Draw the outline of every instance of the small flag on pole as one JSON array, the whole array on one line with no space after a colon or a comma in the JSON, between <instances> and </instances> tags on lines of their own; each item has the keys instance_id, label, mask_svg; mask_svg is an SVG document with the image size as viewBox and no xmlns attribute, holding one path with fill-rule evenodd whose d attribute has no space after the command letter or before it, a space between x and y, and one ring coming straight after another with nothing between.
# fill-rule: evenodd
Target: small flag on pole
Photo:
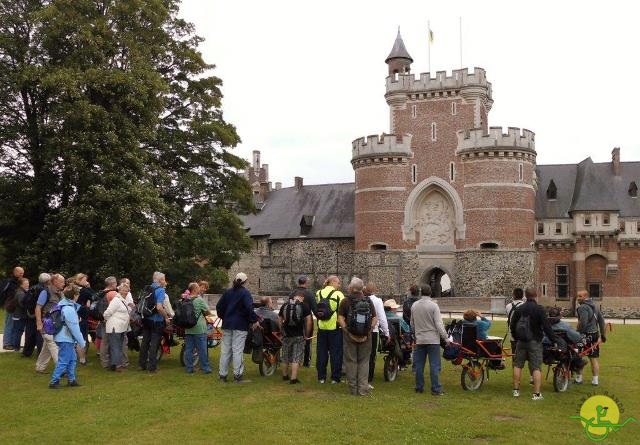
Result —
<instances>
[{"instance_id":1,"label":"small flag on pole","mask_svg":"<svg viewBox=\"0 0 640 445\"><path fill-rule=\"evenodd\" d=\"M429 43L433 43L434 39L434 35L432 29L431 31L430 26L428 30Z\"/></svg>"}]
</instances>

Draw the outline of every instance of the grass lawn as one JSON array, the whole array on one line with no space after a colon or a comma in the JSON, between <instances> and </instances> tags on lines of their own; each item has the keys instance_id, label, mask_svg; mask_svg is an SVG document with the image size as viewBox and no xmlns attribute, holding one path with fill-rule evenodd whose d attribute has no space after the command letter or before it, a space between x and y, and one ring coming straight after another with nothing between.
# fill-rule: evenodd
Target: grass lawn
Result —
<instances>
[{"instance_id":1,"label":"grass lawn","mask_svg":"<svg viewBox=\"0 0 640 445\"><path fill-rule=\"evenodd\" d=\"M511 369L493 373L478 392L465 392L460 385L460 368L444 362L441 376L446 393L443 397L414 393L411 371L403 371L397 381L385 384L382 377L382 358L378 360L373 396L365 398L350 397L346 384L322 385L316 382L314 369L304 369L301 374L302 385L283 384L279 375L268 378L260 377L256 366L245 356L247 363L246 377L253 382L242 385L220 383L216 377L219 349L210 350L214 366L214 375L186 375L179 364L179 346L163 358L156 375L131 370L122 374L110 373L101 369L93 348L90 352L91 365L79 368L79 381L85 386L54 391L47 388L49 376L34 374L34 359L25 359L14 353L0 353L0 378L2 407L8 411L0 427L0 443L78 443L141 444L148 443L257 444L310 443L316 444L425 443L589 443L578 420L568 418L578 412L581 398L591 392L590 371L585 372L587 384L571 386L567 393L554 393L550 379L543 386L544 401L532 402L528 382L523 382L523 394L518 400L511 397ZM623 420L631 415L640 421L640 376L635 348L640 337L640 326L615 326L603 350L600 393L607 391L616 395L624 405ZM640 423L630 423L625 427L610 435L604 443L634 443L640 431ZM504 323L496 322L491 332L497 335L504 332ZM137 355L132 352L130 358L133 369Z\"/></svg>"}]
</instances>

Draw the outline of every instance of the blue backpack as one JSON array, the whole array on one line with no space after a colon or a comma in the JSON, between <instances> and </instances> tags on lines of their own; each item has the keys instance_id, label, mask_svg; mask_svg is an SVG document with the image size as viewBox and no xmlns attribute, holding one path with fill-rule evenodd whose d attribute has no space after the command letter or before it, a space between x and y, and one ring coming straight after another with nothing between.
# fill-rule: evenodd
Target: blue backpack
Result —
<instances>
[{"instance_id":1,"label":"blue backpack","mask_svg":"<svg viewBox=\"0 0 640 445\"><path fill-rule=\"evenodd\" d=\"M62 312L62 305L57 304L52 308L48 311L43 322L43 329L45 334L51 335L55 335L59 333L65 325L64 318Z\"/></svg>"}]
</instances>

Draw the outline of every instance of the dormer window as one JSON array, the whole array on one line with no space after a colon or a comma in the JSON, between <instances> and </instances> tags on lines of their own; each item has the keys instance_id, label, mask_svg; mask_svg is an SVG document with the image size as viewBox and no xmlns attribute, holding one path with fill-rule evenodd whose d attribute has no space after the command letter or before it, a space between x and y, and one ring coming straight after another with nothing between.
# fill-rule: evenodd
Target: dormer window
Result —
<instances>
[{"instance_id":1,"label":"dormer window","mask_svg":"<svg viewBox=\"0 0 640 445\"><path fill-rule=\"evenodd\" d=\"M632 181L629 186L628 192L630 197L635 198L637 198L638 194L638 189L637 185L635 181Z\"/></svg>"},{"instance_id":2,"label":"dormer window","mask_svg":"<svg viewBox=\"0 0 640 445\"><path fill-rule=\"evenodd\" d=\"M546 193L548 201L549 200L553 200L557 199L557 188L554 181L552 180L551 180L548 187Z\"/></svg>"},{"instance_id":3,"label":"dormer window","mask_svg":"<svg viewBox=\"0 0 640 445\"><path fill-rule=\"evenodd\" d=\"M300 222L300 236L307 236L310 232L312 228L314 223L315 217L314 215L303 215Z\"/></svg>"},{"instance_id":4,"label":"dormer window","mask_svg":"<svg viewBox=\"0 0 640 445\"><path fill-rule=\"evenodd\" d=\"M543 235L544 233L544 223L540 222L538 222L537 225L537 234L539 235Z\"/></svg>"},{"instance_id":5,"label":"dormer window","mask_svg":"<svg viewBox=\"0 0 640 445\"><path fill-rule=\"evenodd\" d=\"M610 225L610 216L608 214L604 214L606 215L603 215L603 225Z\"/></svg>"},{"instance_id":6,"label":"dormer window","mask_svg":"<svg viewBox=\"0 0 640 445\"><path fill-rule=\"evenodd\" d=\"M590 226L591 224L591 219L590 215L585 215L584 218L584 225L586 226Z\"/></svg>"}]
</instances>

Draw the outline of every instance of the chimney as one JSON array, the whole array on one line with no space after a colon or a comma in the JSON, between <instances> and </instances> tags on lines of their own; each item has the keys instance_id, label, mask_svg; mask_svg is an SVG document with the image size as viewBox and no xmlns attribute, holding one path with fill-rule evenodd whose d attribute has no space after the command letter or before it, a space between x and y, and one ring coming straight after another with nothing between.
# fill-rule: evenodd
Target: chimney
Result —
<instances>
[{"instance_id":1,"label":"chimney","mask_svg":"<svg viewBox=\"0 0 640 445\"><path fill-rule=\"evenodd\" d=\"M268 190L270 193L273 189L272 187L272 183L270 180L268 183Z\"/></svg>"},{"instance_id":2,"label":"chimney","mask_svg":"<svg viewBox=\"0 0 640 445\"><path fill-rule=\"evenodd\" d=\"M301 190L303 186L303 178L298 176L297 175L294 179L295 187L297 191Z\"/></svg>"},{"instance_id":3,"label":"chimney","mask_svg":"<svg viewBox=\"0 0 640 445\"><path fill-rule=\"evenodd\" d=\"M275 185L275 190L280 190L282 187L282 183L280 182L276 182Z\"/></svg>"},{"instance_id":4,"label":"chimney","mask_svg":"<svg viewBox=\"0 0 640 445\"><path fill-rule=\"evenodd\" d=\"M257 171L260 167L260 151L256 150L254 150L253 153L253 169Z\"/></svg>"},{"instance_id":5,"label":"chimney","mask_svg":"<svg viewBox=\"0 0 640 445\"><path fill-rule=\"evenodd\" d=\"M260 189L259 194L261 201L261 202L265 202L267 200L269 192L269 184L266 182L261 182L260 185Z\"/></svg>"},{"instance_id":6,"label":"chimney","mask_svg":"<svg viewBox=\"0 0 640 445\"><path fill-rule=\"evenodd\" d=\"M612 154L612 162L613 172L615 176L620 176L620 149L621 148L617 147L613 149Z\"/></svg>"},{"instance_id":7,"label":"chimney","mask_svg":"<svg viewBox=\"0 0 640 445\"><path fill-rule=\"evenodd\" d=\"M264 179L262 179L263 181L268 182L269 180L269 166L268 164L264 164L263 163L262 168L264 171Z\"/></svg>"}]
</instances>

